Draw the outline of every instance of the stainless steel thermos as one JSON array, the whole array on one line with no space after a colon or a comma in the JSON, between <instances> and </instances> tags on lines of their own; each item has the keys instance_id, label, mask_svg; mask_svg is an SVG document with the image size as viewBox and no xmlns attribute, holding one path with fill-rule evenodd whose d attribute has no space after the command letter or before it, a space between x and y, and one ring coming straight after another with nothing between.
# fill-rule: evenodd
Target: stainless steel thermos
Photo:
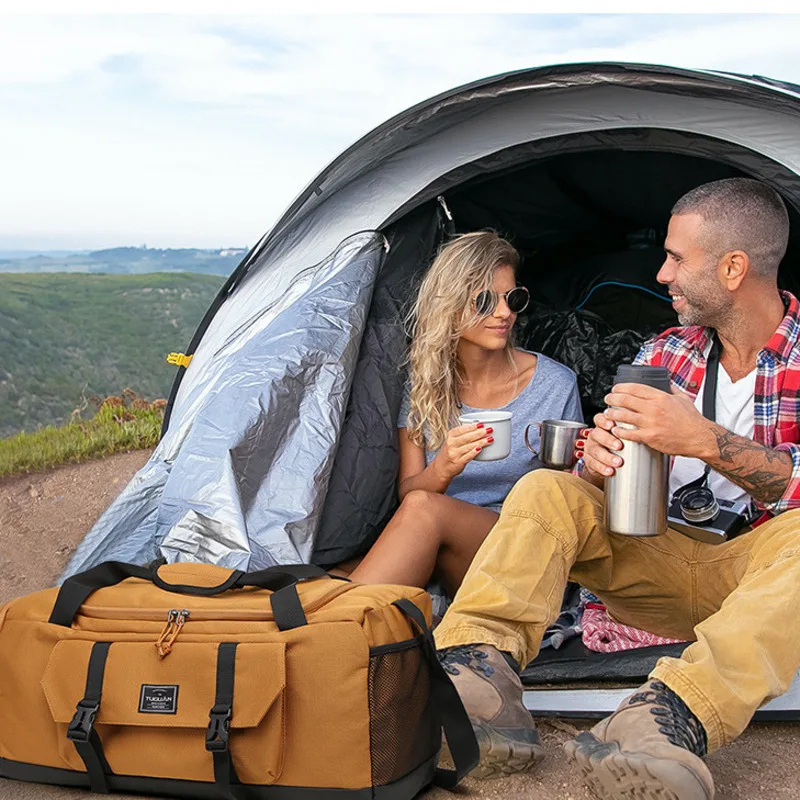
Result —
<instances>
[{"instance_id":1,"label":"stainless steel thermos","mask_svg":"<svg viewBox=\"0 0 800 800\"><path fill-rule=\"evenodd\" d=\"M606 529L615 533L636 536L653 536L663 534L667 529L670 457L640 443L625 441L620 455L624 465L615 469L615 474L605 480L605 521ZM620 365L613 383L639 383L670 392L670 373L666 368L649 366ZM635 428L631 424L617 423L619 428Z\"/></svg>"}]
</instances>

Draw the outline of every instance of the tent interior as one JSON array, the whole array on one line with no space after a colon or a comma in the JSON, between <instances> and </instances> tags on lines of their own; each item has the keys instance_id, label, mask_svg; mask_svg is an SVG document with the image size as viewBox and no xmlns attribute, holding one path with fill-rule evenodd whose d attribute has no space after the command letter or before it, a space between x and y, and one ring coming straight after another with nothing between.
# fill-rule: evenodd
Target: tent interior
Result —
<instances>
[{"instance_id":1,"label":"tent interior","mask_svg":"<svg viewBox=\"0 0 800 800\"><path fill-rule=\"evenodd\" d=\"M644 338L678 323L664 288L655 278L664 258L663 245L671 207L682 194L703 183L729 177L762 177L769 165L752 163L748 172L728 162L686 152L596 147L544 157L494 174L476 176L445 196L457 233L490 227L508 237L523 256L519 279L531 292L532 304L519 323L518 340L521 345L557 358L577 372L587 422L603 406L602 401L617 365L633 358ZM800 252L798 213L787 197L794 236L781 269L780 286L796 291L800 278L796 268ZM794 186L797 178L786 170L787 186Z\"/></svg>"},{"instance_id":2,"label":"tent interior","mask_svg":"<svg viewBox=\"0 0 800 800\"><path fill-rule=\"evenodd\" d=\"M754 177L769 183L782 194L790 211L792 239L780 273L780 286L797 292L800 287L800 223L797 210L800 182L795 174L775 162L727 142L664 131L638 130L574 136L513 149L444 177L395 216L383 230L391 246L378 279L330 484L313 560L323 566L366 552L397 505L393 487L397 466L395 446L380 448L392 437L405 375L405 370L386 367L392 361L400 365L407 340L400 320L438 246L451 234L490 228L511 240L523 257L517 280L528 287L533 301L518 321L517 342L521 346L549 355L576 370L586 421L601 408L618 363L631 362L645 338L678 323L664 288L655 279L664 258L663 245L671 207L682 194L705 182L736 176ZM607 659L608 669L592 668L592 676L616 679L646 674L661 650ZM587 655L573 647L571 659L565 651L550 655L542 680L575 679L575 659ZM368 376L378 370L385 400L382 425L363 424L375 415L375 380ZM363 524L365 505L370 507L375 524ZM382 360L376 364L375 341ZM358 519L357 532L347 525Z\"/></svg>"}]
</instances>

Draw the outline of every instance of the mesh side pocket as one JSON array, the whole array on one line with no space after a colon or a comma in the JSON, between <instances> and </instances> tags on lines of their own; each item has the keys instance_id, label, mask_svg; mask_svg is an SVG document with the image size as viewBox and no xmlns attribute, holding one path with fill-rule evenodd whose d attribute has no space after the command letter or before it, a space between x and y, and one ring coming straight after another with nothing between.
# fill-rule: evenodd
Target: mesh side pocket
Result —
<instances>
[{"instance_id":1,"label":"mesh side pocket","mask_svg":"<svg viewBox=\"0 0 800 800\"><path fill-rule=\"evenodd\" d=\"M395 649L381 648L370 656L369 679L370 734L373 785L381 786L402 778L435 754L441 745L440 724L431 699L431 680L428 666L419 641L399 646Z\"/></svg>"}]
</instances>

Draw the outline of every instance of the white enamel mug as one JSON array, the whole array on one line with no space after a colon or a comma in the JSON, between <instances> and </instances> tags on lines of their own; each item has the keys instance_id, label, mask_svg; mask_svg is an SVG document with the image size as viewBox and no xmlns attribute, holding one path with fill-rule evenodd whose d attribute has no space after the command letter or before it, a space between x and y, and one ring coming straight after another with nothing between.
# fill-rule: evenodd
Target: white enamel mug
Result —
<instances>
[{"instance_id":1,"label":"white enamel mug","mask_svg":"<svg viewBox=\"0 0 800 800\"><path fill-rule=\"evenodd\" d=\"M486 410L461 415L458 419L460 424L465 425L481 422L487 427L492 427L494 441L482 449L473 460L480 461L493 461L505 459L510 454L511 444L511 422L512 416L511 412Z\"/></svg>"}]
</instances>

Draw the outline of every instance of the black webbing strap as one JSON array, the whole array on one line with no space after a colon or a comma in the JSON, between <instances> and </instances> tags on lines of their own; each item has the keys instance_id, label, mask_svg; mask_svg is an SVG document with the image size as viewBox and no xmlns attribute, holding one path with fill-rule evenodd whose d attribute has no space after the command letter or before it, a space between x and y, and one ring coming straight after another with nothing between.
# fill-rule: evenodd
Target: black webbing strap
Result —
<instances>
[{"instance_id":1,"label":"black webbing strap","mask_svg":"<svg viewBox=\"0 0 800 800\"><path fill-rule=\"evenodd\" d=\"M225 642L219 645L218 649L215 704L209 713L210 720L206 736L206 750L212 753L213 760L215 784L223 798L227 800L236 800L237 796L231 786L239 783L229 748L230 729L234 692L235 662L237 643Z\"/></svg>"},{"instance_id":2,"label":"black webbing strap","mask_svg":"<svg viewBox=\"0 0 800 800\"><path fill-rule=\"evenodd\" d=\"M151 580L153 573L146 568L120 562L105 562L97 566L67 579L60 588L54 607L48 620L48 623L69 627L83 602L97 589L109 586L115 585L128 578L135 577Z\"/></svg>"},{"instance_id":3,"label":"black webbing strap","mask_svg":"<svg viewBox=\"0 0 800 800\"><path fill-rule=\"evenodd\" d=\"M716 399L721 348L721 344L716 333L714 333L711 347L707 360L702 400L702 413L704 417L712 422L716 421ZM677 488L672 495L672 500L679 498L688 490L707 485L708 478L711 468L707 463L702 474L697 478Z\"/></svg>"},{"instance_id":4,"label":"black webbing strap","mask_svg":"<svg viewBox=\"0 0 800 800\"><path fill-rule=\"evenodd\" d=\"M423 635L424 649L429 663L433 701L439 714L455 768L455 771L437 768L434 779L435 784L444 788L452 788L478 764L480 755L477 741L466 711L454 685L438 660L433 638L424 616L417 606L406 598L393 602L419 629Z\"/></svg>"},{"instance_id":5,"label":"black webbing strap","mask_svg":"<svg viewBox=\"0 0 800 800\"><path fill-rule=\"evenodd\" d=\"M67 579L61 587L48 621L52 624L70 627L81 606L93 592L101 588L112 586L132 577L151 581L162 590L189 596L214 596L222 594L232 589L251 586L273 591L278 591L301 581L318 578L347 580L329 574L320 568L312 565L296 565L276 566L252 573L234 571L221 583L215 586L196 586L181 584L172 584L160 577L156 570L120 562L106 562Z\"/></svg>"},{"instance_id":6,"label":"black webbing strap","mask_svg":"<svg viewBox=\"0 0 800 800\"><path fill-rule=\"evenodd\" d=\"M306 625L307 620L295 585L290 585L272 593L270 600L271 606L276 624L280 631L284 631Z\"/></svg>"},{"instance_id":7,"label":"black webbing strap","mask_svg":"<svg viewBox=\"0 0 800 800\"><path fill-rule=\"evenodd\" d=\"M716 398L721 347L718 336L714 333L711 349L707 361L705 382L702 403L702 410L703 416L712 422L716 420Z\"/></svg>"},{"instance_id":8,"label":"black webbing strap","mask_svg":"<svg viewBox=\"0 0 800 800\"><path fill-rule=\"evenodd\" d=\"M93 645L88 665L84 698L77 705L76 712L68 727L67 738L72 741L86 768L91 791L98 793L110 793L106 777L111 771L105 758L100 738L94 727L94 722L100 706L106 661L111 644L110 642L98 642Z\"/></svg>"}]
</instances>

